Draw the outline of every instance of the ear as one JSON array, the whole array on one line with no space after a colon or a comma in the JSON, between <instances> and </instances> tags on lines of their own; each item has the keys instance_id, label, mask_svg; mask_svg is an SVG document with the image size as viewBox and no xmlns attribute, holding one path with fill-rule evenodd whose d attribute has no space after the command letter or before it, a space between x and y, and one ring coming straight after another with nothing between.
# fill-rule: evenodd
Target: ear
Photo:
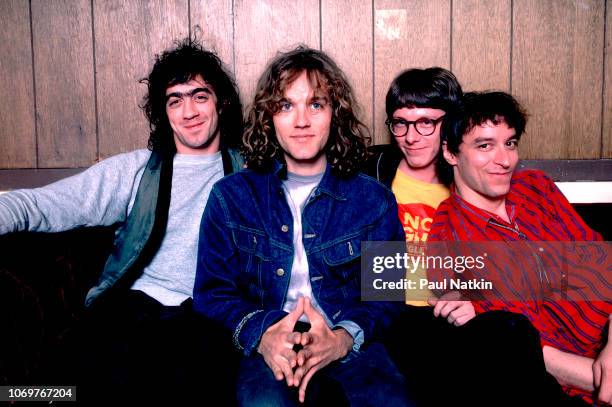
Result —
<instances>
[{"instance_id":1,"label":"ear","mask_svg":"<svg viewBox=\"0 0 612 407\"><path fill-rule=\"evenodd\" d=\"M443 154L444 158L451 166L455 166L457 163L457 158L453 153L448 150L447 143L445 140L442 144Z\"/></svg>"}]
</instances>

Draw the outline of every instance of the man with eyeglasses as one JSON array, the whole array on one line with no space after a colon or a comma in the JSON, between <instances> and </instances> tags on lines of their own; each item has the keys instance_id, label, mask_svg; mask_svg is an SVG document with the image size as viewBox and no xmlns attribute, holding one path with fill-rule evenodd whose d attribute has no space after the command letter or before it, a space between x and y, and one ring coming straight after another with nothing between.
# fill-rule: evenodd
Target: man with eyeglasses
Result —
<instances>
[{"instance_id":1,"label":"man with eyeglasses","mask_svg":"<svg viewBox=\"0 0 612 407\"><path fill-rule=\"evenodd\" d=\"M449 196L449 191L445 184L450 175L445 166L440 165L442 160L440 131L442 122L447 112L457 108L462 96L462 89L453 73L443 68L433 67L425 69L410 69L403 72L392 81L386 96L387 125L394 141L390 144L371 147L371 155L364 171L392 189L398 204L398 214L406 235L406 241L418 245L426 241L429 233L433 216L439 204ZM464 324L472 314L469 308L462 307L465 303L440 301L433 310L436 316L441 315L456 325ZM415 306L427 306L432 294L428 290L422 291L412 290L406 299L407 304ZM411 278L425 277L423 269Z\"/></svg>"},{"instance_id":2,"label":"man with eyeglasses","mask_svg":"<svg viewBox=\"0 0 612 407\"><path fill-rule=\"evenodd\" d=\"M367 172L392 189L398 202L400 219L404 226L407 241L421 242L427 240L432 217L438 204L450 195L443 183L444 174L438 173L436 163L441 159L440 148L440 125L447 111L458 103L462 95L462 89L454 75L448 70L436 67L424 69L410 69L403 72L393 80L386 96L386 104L387 124L393 139L390 145L375 146L370 150L373 154L366 168Z\"/></svg>"},{"instance_id":3,"label":"man with eyeglasses","mask_svg":"<svg viewBox=\"0 0 612 407\"><path fill-rule=\"evenodd\" d=\"M449 196L449 191L444 183L450 174L440 171L441 155L441 125L447 113L457 108L462 97L462 89L453 73L443 68L433 67L425 69L407 69L393 80L386 96L386 122L393 139L391 144L375 146L370 149L372 155L366 164L364 171L392 189L398 204L398 214L404 228L407 243L418 249L427 240L434 214L439 204ZM400 369L415 384L412 393L432 401L429 397L434 391L430 377L438 363L442 363L446 359L436 350L445 346L444 339L452 335L454 326L462 325L474 316L474 309L470 302L458 300L451 295L437 300L430 290L407 290L406 306L395 322L386 343L389 352ZM417 281L426 277L426 271L422 268L413 274L407 273L406 278Z\"/></svg>"}]
</instances>

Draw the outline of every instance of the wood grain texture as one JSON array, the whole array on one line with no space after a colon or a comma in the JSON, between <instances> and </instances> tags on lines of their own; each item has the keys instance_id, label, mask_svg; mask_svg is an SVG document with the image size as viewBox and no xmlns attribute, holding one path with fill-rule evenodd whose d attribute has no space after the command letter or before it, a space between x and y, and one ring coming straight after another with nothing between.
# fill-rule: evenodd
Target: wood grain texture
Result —
<instances>
[{"instance_id":1,"label":"wood grain texture","mask_svg":"<svg viewBox=\"0 0 612 407\"><path fill-rule=\"evenodd\" d=\"M232 0L190 0L191 21L192 33L197 25L198 26L202 44L209 49L213 50L225 64L232 73L234 73L233 54L234 50L233 29L233 4Z\"/></svg>"},{"instance_id":2,"label":"wood grain texture","mask_svg":"<svg viewBox=\"0 0 612 407\"><path fill-rule=\"evenodd\" d=\"M147 145L148 127L139 106L147 87L137 82L148 74L154 55L171 46L173 40L183 37L198 24L202 43L216 51L229 68L235 71L243 100L250 103L257 80L270 58L279 50L288 50L300 42L327 51L347 74L364 109L363 120L372 128L376 144L390 141L384 123L384 99L391 80L403 69L436 65L453 69L466 90L492 88L511 90L530 112L530 121L521 148L521 157L541 159L612 158L612 0L287 0L52 0L32 0L30 17L28 0L1 0L0 5L0 101L0 168L30 168L87 167L100 158Z\"/></svg>"},{"instance_id":3,"label":"wood grain texture","mask_svg":"<svg viewBox=\"0 0 612 407\"><path fill-rule=\"evenodd\" d=\"M612 158L612 0L606 0L606 24L605 53L605 61L603 105L603 124L602 145L601 158Z\"/></svg>"},{"instance_id":4,"label":"wood grain texture","mask_svg":"<svg viewBox=\"0 0 612 407\"><path fill-rule=\"evenodd\" d=\"M391 81L402 71L409 68L423 68L433 66L450 67L450 0L374 0L374 33L375 87L374 92L375 120L374 131L376 144L386 143L390 141L389 135L384 122L386 118L385 107L385 97Z\"/></svg>"},{"instance_id":5,"label":"wood grain texture","mask_svg":"<svg viewBox=\"0 0 612 407\"><path fill-rule=\"evenodd\" d=\"M32 54L29 3L21 0L9 0L0 2L0 14L2 21L0 25L0 96L0 162L0 168L36 168L36 149L34 103L34 86L32 72Z\"/></svg>"},{"instance_id":6,"label":"wood grain texture","mask_svg":"<svg viewBox=\"0 0 612 407\"><path fill-rule=\"evenodd\" d=\"M452 70L456 75L465 91L492 89L510 91L510 64L511 0L454 0L452 14Z\"/></svg>"},{"instance_id":7,"label":"wood grain texture","mask_svg":"<svg viewBox=\"0 0 612 407\"><path fill-rule=\"evenodd\" d=\"M261 0L257 1L241 0L234 0L235 60L237 81L240 88L243 104L246 108L251 103L258 79L270 59L276 55L278 51L288 51L301 43L316 49L320 49L320 9L318 0Z\"/></svg>"},{"instance_id":8,"label":"wood grain texture","mask_svg":"<svg viewBox=\"0 0 612 407\"><path fill-rule=\"evenodd\" d=\"M32 12L33 46L37 105L36 118L39 164L39 168L70 167L90 166L97 158L96 148L94 78L92 32L92 18L89 0L58 0L54 1L32 0L31 5Z\"/></svg>"},{"instance_id":9,"label":"wood grain texture","mask_svg":"<svg viewBox=\"0 0 612 407\"><path fill-rule=\"evenodd\" d=\"M372 0L322 0L321 8L322 20L322 50L332 57L347 76L354 90L357 101L361 108L360 118L369 129L373 129L373 79Z\"/></svg>"},{"instance_id":10,"label":"wood grain texture","mask_svg":"<svg viewBox=\"0 0 612 407\"><path fill-rule=\"evenodd\" d=\"M531 113L526 135L522 141L521 158L599 158L601 141L601 118L603 46L603 2L596 0L573 1L543 0L514 0L514 40L512 78L512 91Z\"/></svg>"},{"instance_id":11,"label":"wood grain texture","mask_svg":"<svg viewBox=\"0 0 612 407\"><path fill-rule=\"evenodd\" d=\"M94 30L96 50L99 150L100 158L104 158L118 153L146 147L149 134L148 124L139 106L147 90L146 85L138 83L140 79L147 77L153 65L155 55L174 46L174 41L187 37L189 22L187 0L158 0L136 1L110 0L102 2L94 2Z\"/></svg>"}]
</instances>

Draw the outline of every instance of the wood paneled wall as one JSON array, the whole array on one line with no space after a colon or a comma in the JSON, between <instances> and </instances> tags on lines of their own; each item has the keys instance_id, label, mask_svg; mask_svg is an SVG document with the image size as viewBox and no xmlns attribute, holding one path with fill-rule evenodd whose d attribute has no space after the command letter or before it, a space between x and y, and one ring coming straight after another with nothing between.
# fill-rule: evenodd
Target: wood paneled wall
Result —
<instances>
[{"instance_id":1,"label":"wood paneled wall","mask_svg":"<svg viewBox=\"0 0 612 407\"><path fill-rule=\"evenodd\" d=\"M376 144L389 141L385 126L384 99L390 81L405 68L437 65L453 70L466 90L499 89L512 92L530 111L530 121L521 149L522 157L544 159L612 159L612 0L136 0L1 0L0 13L0 168L68 168L89 166L97 160L147 145L148 127L138 106L146 89L138 80L147 76L155 55L198 27L205 46L214 49L235 75L245 104L251 99L257 78L268 60L279 50L287 50L300 43L328 52L349 75L362 108L362 119L372 130Z\"/></svg>"}]
</instances>

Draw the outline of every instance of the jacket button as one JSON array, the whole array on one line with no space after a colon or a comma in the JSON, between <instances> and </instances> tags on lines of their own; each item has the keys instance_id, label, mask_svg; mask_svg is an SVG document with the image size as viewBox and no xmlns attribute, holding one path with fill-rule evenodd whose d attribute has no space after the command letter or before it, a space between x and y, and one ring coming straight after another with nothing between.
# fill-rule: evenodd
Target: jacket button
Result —
<instances>
[{"instance_id":1,"label":"jacket button","mask_svg":"<svg viewBox=\"0 0 612 407\"><path fill-rule=\"evenodd\" d=\"M276 270L276 274L280 277L282 277L283 276L285 272L283 268L279 268Z\"/></svg>"},{"instance_id":2,"label":"jacket button","mask_svg":"<svg viewBox=\"0 0 612 407\"><path fill-rule=\"evenodd\" d=\"M284 232L288 232L289 230L289 229L288 225L283 225L282 224L281 229Z\"/></svg>"}]
</instances>

